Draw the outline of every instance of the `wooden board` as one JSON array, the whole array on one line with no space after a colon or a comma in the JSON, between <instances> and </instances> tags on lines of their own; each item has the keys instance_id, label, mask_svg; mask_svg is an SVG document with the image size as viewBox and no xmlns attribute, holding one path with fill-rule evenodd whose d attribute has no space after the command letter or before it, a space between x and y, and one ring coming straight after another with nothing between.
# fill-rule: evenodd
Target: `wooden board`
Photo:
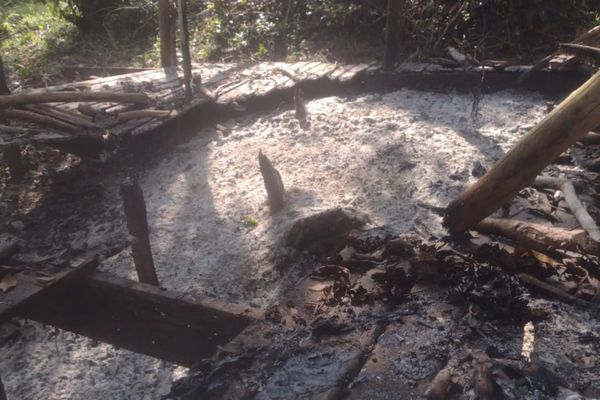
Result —
<instances>
[{"instance_id":1,"label":"wooden board","mask_svg":"<svg viewBox=\"0 0 600 400\"><path fill-rule=\"evenodd\" d=\"M79 277L94 270L98 264L98 259L94 256L87 257L74 260L69 265L55 275L51 281L34 276L36 275L22 273L16 274L17 282L16 286L5 293L0 293L0 322L10 318L24 308L34 304L43 297L47 291L60 286Z\"/></svg>"},{"instance_id":2,"label":"wooden board","mask_svg":"<svg viewBox=\"0 0 600 400\"><path fill-rule=\"evenodd\" d=\"M35 303L23 310L19 315L140 353L186 366L191 366L214 353L221 346L226 344L254 321L263 317L261 311L247 306L205 298L191 300L179 294L150 285L140 283L101 272L94 272L72 284L47 293Z\"/></svg>"}]
</instances>

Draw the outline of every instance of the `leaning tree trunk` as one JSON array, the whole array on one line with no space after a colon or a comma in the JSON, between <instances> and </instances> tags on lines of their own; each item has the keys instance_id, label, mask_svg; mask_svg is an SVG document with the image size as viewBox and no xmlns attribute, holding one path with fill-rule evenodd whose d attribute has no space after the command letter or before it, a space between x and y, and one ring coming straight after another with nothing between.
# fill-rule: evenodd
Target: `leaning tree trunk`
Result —
<instances>
[{"instance_id":1,"label":"leaning tree trunk","mask_svg":"<svg viewBox=\"0 0 600 400\"><path fill-rule=\"evenodd\" d=\"M7 82L5 75L2 57L0 53L0 95L6 94L10 94L10 91L8 87Z\"/></svg>"},{"instance_id":2,"label":"leaning tree trunk","mask_svg":"<svg viewBox=\"0 0 600 400\"><path fill-rule=\"evenodd\" d=\"M600 124L600 71L576 90L525 136L506 154L477 182L469 187L447 207L444 219L445 226L453 233L463 232L491 214L516 196L520 190L530 185L542 170L572 145L588 134L588 132Z\"/></svg>"}]
</instances>

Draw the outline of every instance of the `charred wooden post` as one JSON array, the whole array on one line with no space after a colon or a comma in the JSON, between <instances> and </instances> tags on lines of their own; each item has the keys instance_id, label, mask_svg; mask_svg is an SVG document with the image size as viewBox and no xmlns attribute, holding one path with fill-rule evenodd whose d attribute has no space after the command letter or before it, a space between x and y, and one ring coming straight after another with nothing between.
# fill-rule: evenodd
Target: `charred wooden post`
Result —
<instances>
[{"instance_id":1,"label":"charred wooden post","mask_svg":"<svg viewBox=\"0 0 600 400\"><path fill-rule=\"evenodd\" d=\"M294 89L294 96L295 114L295 118L301 121L306 121L308 114L304 99L304 94L302 88L295 86Z\"/></svg>"},{"instance_id":2,"label":"charred wooden post","mask_svg":"<svg viewBox=\"0 0 600 400\"><path fill-rule=\"evenodd\" d=\"M161 65L163 68L175 66L177 65L176 52L176 46L175 25L173 19L174 9L172 0L158 0L159 26L159 33L160 47Z\"/></svg>"},{"instance_id":3,"label":"charred wooden post","mask_svg":"<svg viewBox=\"0 0 600 400\"><path fill-rule=\"evenodd\" d=\"M284 206L285 194L285 190L280 173L274 168L270 160L260 151L258 156L260 169L268 196L271 212L275 213L281 210Z\"/></svg>"},{"instance_id":4,"label":"charred wooden post","mask_svg":"<svg viewBox=\"0 0 600 400\"><path fill-rule=\"evenodd\" d=\"M189 35L187 15L187 4L186 0L177 0L180 30L180 39L182 56L184 77L185 96L188 101L192 99L192 75L191 58L189 44Z\"/></svg>"},{"instance_id":5,"label":"charred wooden post","mask_svg":"<svg viewBox=\"0 0 600 400\"><path fill-rule=\"evenodd\" d=\"M10 145L4 148L4 157L8 165L11 180L16 181L20 180L22 178L26 171L22 158L21 150L20 146L16 145Z\"/></svg>"},{"instance_id":6,"label":"charred wooden post","mask_svg":"<svg viewBox=\"0 0 600 400\"><path fill-rule=\"evenodd\" d=\"M399 30L400 32L399 16L400 4L401 0L388 0L385 39L384 68L386 70L392 70L394 67L398 60L399 44Z\"/></svg>"},{"instance_id":7,"label":"charred wooden post","mask_svg":"<svg viewBox=\"0 0 600 400\"><path fill-rule=\"evenodd\" d=\"M445 210L444 223L451 233L460 233L471 227L513 199L520 190L530 185L543 168L549 164L572 145L585 136L591 130L600 124L600 72L596 74L576 90L527 134L486 173L481 179L461 193Z\"/></svg>"},{"instance_id":8,"label":"charred wooden post","mask_svg":"<svg viewBox=\"0 0 600 400\"><path fill-rule=\"evenodd\" d=\"M4 70L3 62L1 54L0 55L0 95L3 95L10 94L10 90L9 90Z\"/></svg>"},{"instance_id":9,"label":"charred wooden post","mask_svg":"<svg viewBox=\"0 0 600 400\"><path fill-rule=\"evenodd\" d=\"M150 246L146 209L143 193L137 179L133 178L128 178L121 186L121 191L127 223L128 230L132 238L132 253L136 270L140 282L159 286Z\"/></svg>"}]
</instances>

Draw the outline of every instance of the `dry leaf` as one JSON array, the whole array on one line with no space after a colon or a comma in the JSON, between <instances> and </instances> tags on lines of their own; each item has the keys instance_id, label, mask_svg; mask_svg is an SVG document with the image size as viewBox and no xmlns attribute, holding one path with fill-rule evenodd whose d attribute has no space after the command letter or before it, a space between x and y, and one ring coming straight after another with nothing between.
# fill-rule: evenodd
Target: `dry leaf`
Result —
<instances>
[{"instance_id":1,"label":"dry leaf","mask_svg":"<svg viewBox=\"0 0 600 400\"><path fill-rule=\"evenodd\" d=\"M15 274L7 274L0 282L0 291L4 292L4 293L8 291L17 285L17 278Z\"/></svg>"}]
</instances>

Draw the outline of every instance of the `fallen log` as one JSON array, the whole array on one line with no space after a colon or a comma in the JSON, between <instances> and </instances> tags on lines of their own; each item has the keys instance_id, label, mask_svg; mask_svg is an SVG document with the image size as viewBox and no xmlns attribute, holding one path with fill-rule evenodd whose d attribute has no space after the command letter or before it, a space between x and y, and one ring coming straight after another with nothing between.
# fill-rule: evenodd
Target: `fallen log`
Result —
<instances>
[{"instance_id":1,"label":"fallen log","mask_svg":"<svg viewBox=\"0 0 600 400\"><path fill-rule=\"evenodd\" d=\"M546 251L549 247L577 252L582 251L592 254L596 254L600 248L599 244L591 239L584 230L579 229L575 230L571 230L522 221L509 219L486 218L474 226L474 229L482 233L498 235L503 236L525 247L542 252Z\"/></svg>"},{"instance_id":2,"label":"fallen log","mask_svg":"<svg viewBox=\"0 0 600 400\"><path fill-rule=\"evenodd\" d=\"M1 115L8 118L12 118L28 122L32 122L45 127L51 127L56 128L63 131L70 132L74 132L79 131L77 127L71 124L58 120L54 118L36 113L31 111L27 111L14 109L7 109L0 112Z\"/></svg>"},{"instance_id":3,"label":"fallen log","mask_svg":"<svg viewBox=\"0 0 600 400\"><path fill-rule=\"evenodd\" d=\"M459 233L464 231L491 214L514 198L520 190L530 185L543 169L571 146L600 124L600 72L597 73L567 98L528 133L487 172L483 177L460 194L445 210L444 223L451 233Z\"/></svg>"},{"instance_id":4,"label":"fallen log","mask_svg":"<svg viewBox=\"0 0 600 400\"><path fill-rule=\"evenodd\" d=\"M105 102L145 104L150 102L150 98L146 95L142 93L126 93L103 91L94 92L92 91L86 91L68 92L64 91L62 92L21 93L6 95L0 95L0 108L33 104L61 102Z\"/></svg>"},{"instance_id":5,"label":"fallen log","mask_svg":"<svg viewBox=\"0 0 600 400\"><path fill-rule=\"evenodd\" d=\"M586 210L577 196L575 189L572 183L566 180L561 186L561 190L569 207L582 228L589 234L590 238L596 242L600 242L600 231L595 222Z\"/></svg>"},{"instance_id":6,"label":"fallen log","mask_svg":"<svg viewBox=\"0 0 600 400\"><path fill-rule=\"evenodd\" d=\"M571 53L578 55L581 55L593 58L600 61L600 48L595 47L581 44L573 43L563 43L559 45L561 49L564 49Z\"/></svg>"},{"instance_id":7,"label":"fallen log","mask_svg":"<svg viewBox=\"0 0 600 400\"><path fill-rule=\"evenodd\" d=\"M131 111L119 113L117 117L118 121L124 121L133 119L144 118L166 118L170 116L172 111L170 110L134 110L136 111Z\"/></svg>"}]
</instances>

